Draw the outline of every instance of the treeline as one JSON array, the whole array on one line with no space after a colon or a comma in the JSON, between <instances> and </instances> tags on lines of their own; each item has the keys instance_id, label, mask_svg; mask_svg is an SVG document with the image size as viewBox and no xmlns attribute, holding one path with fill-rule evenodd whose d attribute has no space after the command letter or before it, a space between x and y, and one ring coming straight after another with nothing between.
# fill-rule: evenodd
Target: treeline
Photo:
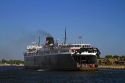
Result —
<instances>
[{"instance_id":1,"label":"treeline","mask_svg":"<svg viewBox=\"0 0 125 83\"><path fill-rule=\"evenodd\" d=\"M17 65L24 64L24 61L20 60L13 60L9 59L11 60L2 59L1 61L0 59L0 64L8 64L13 65L13 64Z\"/></svg>"},{"instance_id":2,"label":"treeline","mask_svg":"<svg viewBox=\"0 0 125 83\"><path fill-rule=\"evenodd\" d=\"M103 58L99 58L98 60L98 64L101 65L125 65L125 55L120 56L116 55L107 55Z\"/></svg>"}]
</instances>

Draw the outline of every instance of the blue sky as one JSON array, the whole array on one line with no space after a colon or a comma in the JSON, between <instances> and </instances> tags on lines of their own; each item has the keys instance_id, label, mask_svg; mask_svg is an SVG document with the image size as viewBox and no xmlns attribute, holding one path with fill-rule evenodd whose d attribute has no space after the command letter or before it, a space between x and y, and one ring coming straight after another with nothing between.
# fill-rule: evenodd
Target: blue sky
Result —
<instances>
[{"instance_id":1,"label":"blue sky","mask_svg":"<svg viewBox=\"0 0 125 83\"><path fill-rule=\"evenodd\" d=\"M95 46L99 48L103 56L108 54L125 55L125 4L125 0L0 0L0 58L13 59L23 59L23 53L25 50L27 44L29 44L34 41L38 39L37 38L36 32L40 31L44 31L49 33L52 35L61 42L64 38L64 32L65 26L67 29L67 41L73 43L79 41L77 36L82 36L82 41L85 43L90 43Z\"/></svg>"}]
</instances>

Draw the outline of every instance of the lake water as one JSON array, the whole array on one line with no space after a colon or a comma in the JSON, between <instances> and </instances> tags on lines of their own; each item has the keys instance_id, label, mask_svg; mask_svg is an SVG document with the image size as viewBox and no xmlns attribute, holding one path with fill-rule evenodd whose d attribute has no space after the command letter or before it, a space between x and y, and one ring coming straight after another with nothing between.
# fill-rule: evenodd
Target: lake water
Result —
<instances>
[{"instance_id":1,"label":"lake water","mask_svg":"<svg viewBox=\"0 0 125 83\"><path fill-rule=\"evenodd\" d=\"M45 71L39 70L41 71L31 70L25 70L21 67L0 67L0 83L125 83L125 70L100 70L91 72L75 71Z\"/></svg>"}]
</instances>

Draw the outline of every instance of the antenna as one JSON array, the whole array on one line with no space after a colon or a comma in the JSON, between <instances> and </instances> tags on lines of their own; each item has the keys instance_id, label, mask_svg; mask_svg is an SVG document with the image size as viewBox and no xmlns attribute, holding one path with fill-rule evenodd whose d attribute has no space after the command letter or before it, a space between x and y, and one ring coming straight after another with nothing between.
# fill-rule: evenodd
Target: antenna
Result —
<instances>
[{"instance_id":1,"label":"antenna","mask_svg":"<svg viewBox=\"0 0 125 83\"><path fill-rule=\"evenodd\" d=\"M65 35L64 40L64 44L66 44L67 35L66 32L66 26L65 28Z\"/></svg>"},{"instance_id":2,"label":"antenna","mask_svg":"<svg viewBox=\"0 0 125 83\"><path fill-rule=\"evenodd\" d=\"M40 46L40 33L38 33L38 46Z\"/></svg>"}]
</instances>

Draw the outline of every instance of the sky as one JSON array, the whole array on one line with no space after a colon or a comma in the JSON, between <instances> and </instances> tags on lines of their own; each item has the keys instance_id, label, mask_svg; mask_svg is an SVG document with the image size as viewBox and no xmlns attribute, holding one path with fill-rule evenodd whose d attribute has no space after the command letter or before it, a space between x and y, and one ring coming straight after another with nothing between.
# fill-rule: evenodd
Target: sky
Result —
<instances>
[{"instance_id":1,"label":"sky","mask_svg":"<svg viewBox=\"0 0 125 83\"><path fill-rule=\"evenodd\" d=\"M38 41L38 32L42 35L44 34L42 32L51 34L56 39L60 42L63 42L64 38L64 34L65 28L66 26L67 34L67 42L70 43L74 43L79 42L88 43L93 45L100 49L102 58L103 57L108 54L119 55L125 55L125 4L125 0L0 0L0 59L22 59L23 61L23 54L26 50L26 46L30 44L35 41ZM44 41L44 37L45 36L41 36L41 41ZM81 36L82 38L80 39L77 37Z\"/></svg>"}]
</instances>

